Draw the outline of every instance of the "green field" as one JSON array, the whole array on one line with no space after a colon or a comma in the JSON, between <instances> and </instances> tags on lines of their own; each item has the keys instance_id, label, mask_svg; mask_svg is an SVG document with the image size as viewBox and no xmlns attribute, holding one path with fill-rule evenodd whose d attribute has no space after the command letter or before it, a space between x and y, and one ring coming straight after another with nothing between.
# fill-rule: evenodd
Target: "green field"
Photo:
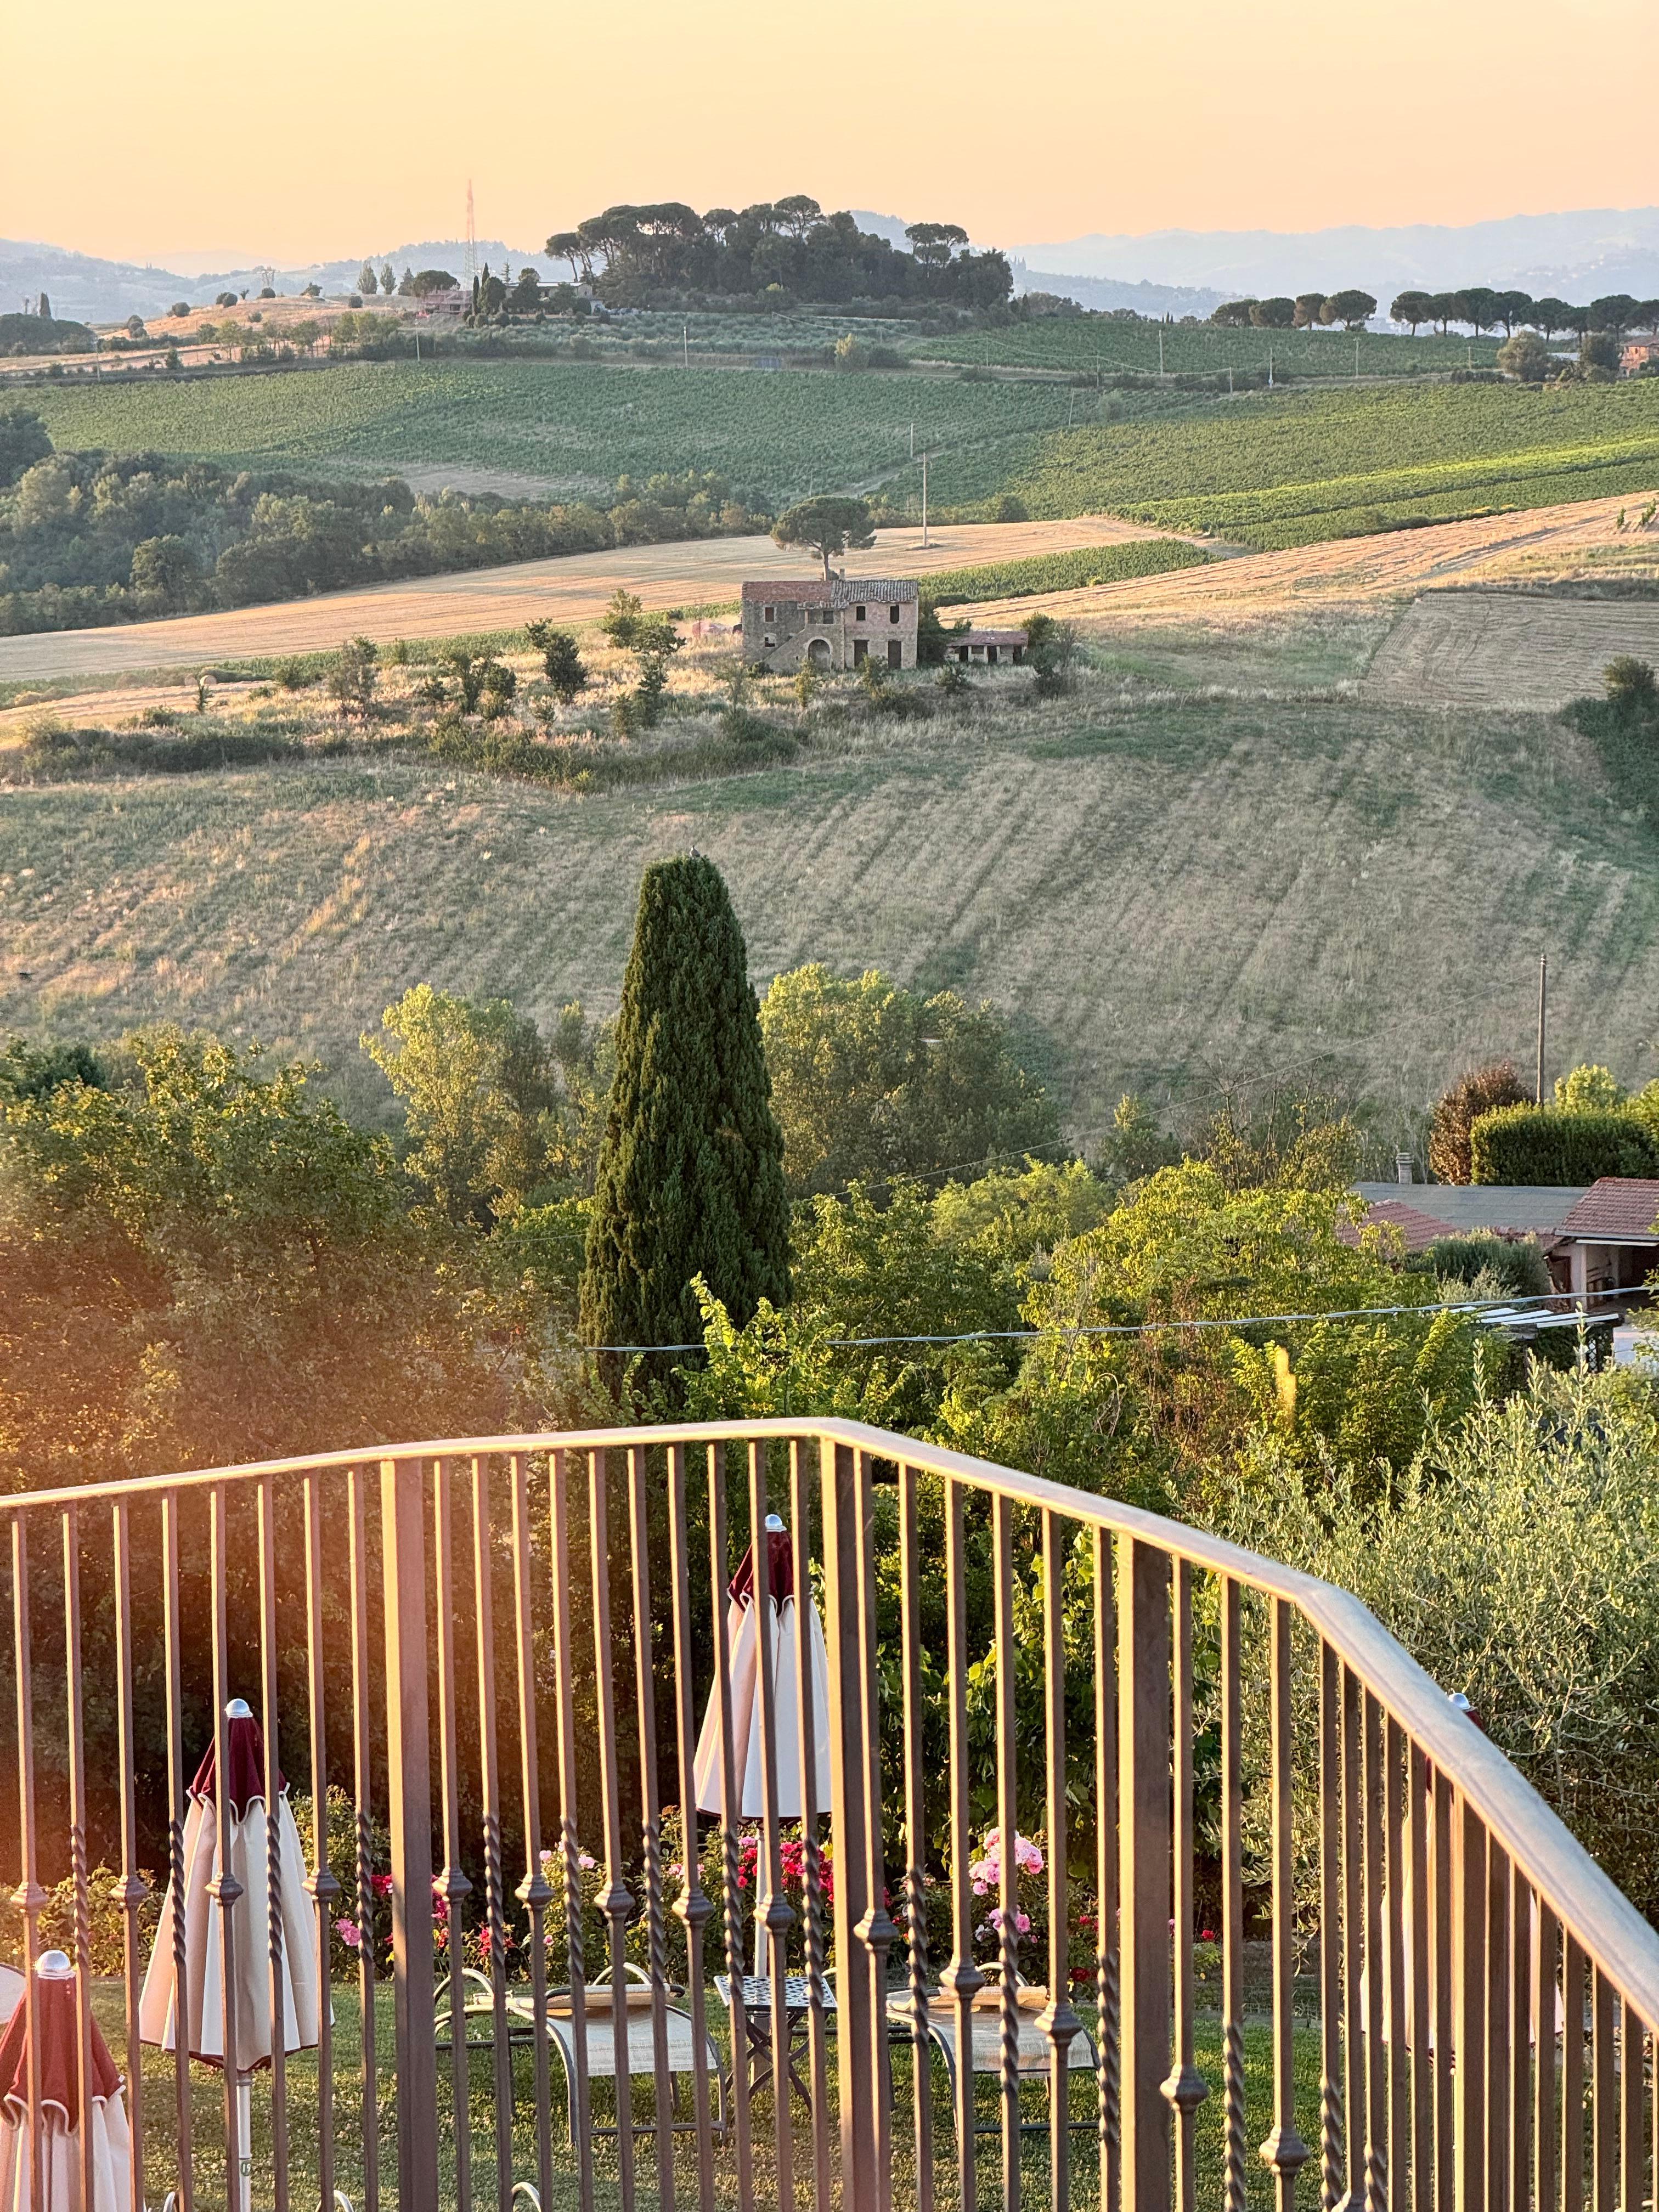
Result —
<instances>
[{"instance_id":1,"label":"green field","mask_svg":"<svg viewBox=\"0 0 1659 2212\"><path fill-rule=\"evenodd\" d=\"M1026 557L939 572L927 581L927 595L939 605L964 604L1075 589L1201 565L1210 556L1180 539L1150 538Z\"/></svg>"},{"instance_id":2,"label":"green field","mask_svg":"<svg viewBox=\"0 0 1659 2212\"><path fill-rule=\"evenodd\" d=\"M975 455L977 471L999 480L1033 434L1066 423L1070 394L1053 386L872 372L768 372L503 361L368 363L201 383L36 387L28 395L59 447L184 453L250 466L374 472L507 471L566 494L605 491L622 475L708 469L773 501L887 479L915 451Z\"/></svg>"},{"instance_id":3,"label":"green field","mask_svg":"<svg viewBox=\"0 0 1659 2212\"><path fill-rule=\"evenodd\" d=\"M1079 373L1173 374L1267 372L1270 353L1275 374L1289 377L1353 378L1356 336L1362 376L1395 376L1491 364L1500 340L1438 337L1425 330L1417 337L1319 328L1299 331L1234 330L1204 323L1164 325L1161 365L1158 324L1091 313L1079 317L1045 318L990 331L911 339L902 349L912 356L966 364L1003 365Z\"/></svg>"},{"instance_id":4,"label":"green field","mask_svg":"<svg viewBox=\"0 0 1659 2212\"><path fill-rule=\"evenodd\" d=\"M1360 534L1410 520L1443 519L1659 489L1659 380L1540 388L1478 385L1310 391L1221 400L1159 421L1096 424L1050 436L1002 483L1039 519L1104 510L1170 529L1204 532L1263 549ZM984 496L975 456L942 463L936 477L942 499Z\"/></svg>"}]
</instances>

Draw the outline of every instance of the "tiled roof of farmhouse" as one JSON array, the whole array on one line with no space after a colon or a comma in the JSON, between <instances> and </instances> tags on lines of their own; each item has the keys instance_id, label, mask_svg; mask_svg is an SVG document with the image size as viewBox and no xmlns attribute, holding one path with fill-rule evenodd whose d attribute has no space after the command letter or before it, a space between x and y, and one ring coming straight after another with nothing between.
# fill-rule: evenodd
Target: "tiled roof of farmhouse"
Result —
<instances>
[{"instance_id":1,"label":"tiled roof of farmhouse","mask_svg":"<svg viewBox=\"0 0 1659 2212\"><path fill-rule=\"evenodd\" d=\"M1595 1182L1560 1223L1560 1235L1586 1241L1648 1241L1656 1236L1656 1223L1659 1221L1659 1179L1604 1177Z\"/></svg>"},{"instance_id":2,"label":"tiled roof of farmhouse","mask_svg":"<svg viewBox=\"0 0 1659 2212\"><path fill-rule=\"evenodd\" d=\"M970 627L969 630L957 641L972 646L995 645L999 647L1024 646L1028 641L1028 633L1024 629L1017 627L986 628Z\"/></svg>"},{"instance_id":3,"label":"tiled roof of farmhouse","mask_svg":"<svg viewBox=\"0 0 1659 2212\"><path fill-rule=\"evenodd\" d=\"M743 587L744 602L784 603L836 607L909 601L918 598L918 586L915 580L867 578L836 579L827 584L819 579L744 581Z\"/></svg>"}]
</instances>

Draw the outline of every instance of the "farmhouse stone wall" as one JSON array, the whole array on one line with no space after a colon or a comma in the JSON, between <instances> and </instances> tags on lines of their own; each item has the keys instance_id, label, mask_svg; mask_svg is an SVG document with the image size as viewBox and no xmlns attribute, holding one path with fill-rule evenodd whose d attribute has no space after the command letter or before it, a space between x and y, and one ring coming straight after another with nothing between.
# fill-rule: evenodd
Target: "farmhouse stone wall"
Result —
<instances>
[{"instance_id":1,"label":"farmhouse stone wall","mask_svg":"<svg viewBox=\"0 0 1659 2212\"><path fill-rule=\"evenodd\" d=\"M854 669L868 657L894 669L914 669L917 664L919 595L914 580L838 577L827 585L818 580L745 582L743 590L744 658L751 667L790 673L811 665L829 671Z\"/></svg>"}]
</instances>

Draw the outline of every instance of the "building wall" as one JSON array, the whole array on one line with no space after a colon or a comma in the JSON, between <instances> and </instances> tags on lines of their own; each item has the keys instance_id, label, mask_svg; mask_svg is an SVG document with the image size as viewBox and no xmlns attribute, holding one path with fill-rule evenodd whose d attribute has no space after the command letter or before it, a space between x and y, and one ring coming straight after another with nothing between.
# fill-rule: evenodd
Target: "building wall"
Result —
<instances>
[{"instance_id":1,"label":"building wall","mask_svg":"<svg viewBox=\"0 0 1659 2212\"><path fill-rule=\"evenodd\" d=\"M833 670L852 669L867 656L901 668L914 669L917 664L919 600L864 602L865 620L857 620L857 605L835 608L810 606L784 599L768 603L745 598L743 603L744 652L746 663L771 670L794 672L810 662L814 641L823 641L828 653L827 666ZM773 605L775 622L763 622L764 606ZM900 650L895 662L890 648L896 643Z\"/></svg>"}]
</instances>

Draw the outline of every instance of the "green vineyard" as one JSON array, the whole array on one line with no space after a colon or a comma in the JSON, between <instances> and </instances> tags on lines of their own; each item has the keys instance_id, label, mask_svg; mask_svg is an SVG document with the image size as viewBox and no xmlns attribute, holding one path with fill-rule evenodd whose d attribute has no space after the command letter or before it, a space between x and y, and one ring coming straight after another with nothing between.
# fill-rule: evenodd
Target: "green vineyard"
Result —
<instances>
[{"instance_id":1,"label":"green vineyard","mask_svg":"<svg viewBox=\"0 0 1659 2212\"><path fill-rule=\"evenodd\" d=\"M939 605L953 605L1077 589L1200 565L1213 556L1178 539L1149 538L1025 557L940 572L927 580L926 594Z\"/></svg>"},{"instance_id":2,"label":"green vineyard","mask_svg":"<svg viewBox=\"0 0 1659 2212\"><path fill-rule=\"evenodd\" d=\"M605 492L622 476L714 470L740 489L778 504L817 491L881 484L915 453L974 454L976 472L999 479L1031 434L1065 425L1070 394L1050 385L871 372L781 372L504 361L364 363L198 383L41 387L28 395L59 447L164 451L258 467L366 474L415 472L418 481L485 473L524 479L524 490L566 496Z\"/></svg>"},{"instance_id":3,"label":"green vineyard","mask_svg":"<svg viewBox=\"0 0 1659 2212\"><path fill-rule=\"evenodd\" d=\"M1094 425L1048 437L1002 485L1038 518L1106 511L1153 525L1271 549L1373 532L1402 524L1659 489L1659 380L1538 388L1475 385L1308 392L1224 401L1164 420ZM941 496L980 497L970 459L960 478L950 465L939 471Z\"/></svg>"},{"instance_id":4,"label":"green vineyard","mask_svg":"<svg viewBox=\"0 0 1659 2212\"><path fill-rule=\"evenodd\" d=\"M1164 325L1103 313L1016 323L1000 331L913 339L903 349L911 356L966 365L1004 366L1097 375L1144 374L1265 375L1271 366L1276 377L1353 380L1357 361L1361 377L1392 377L1491 365L1500 339L1437 336L1425 329L1416 337L1371 331L1348 333L1338 327L1279 331L1186 323Z\"/></svg>"}]
</instances>

